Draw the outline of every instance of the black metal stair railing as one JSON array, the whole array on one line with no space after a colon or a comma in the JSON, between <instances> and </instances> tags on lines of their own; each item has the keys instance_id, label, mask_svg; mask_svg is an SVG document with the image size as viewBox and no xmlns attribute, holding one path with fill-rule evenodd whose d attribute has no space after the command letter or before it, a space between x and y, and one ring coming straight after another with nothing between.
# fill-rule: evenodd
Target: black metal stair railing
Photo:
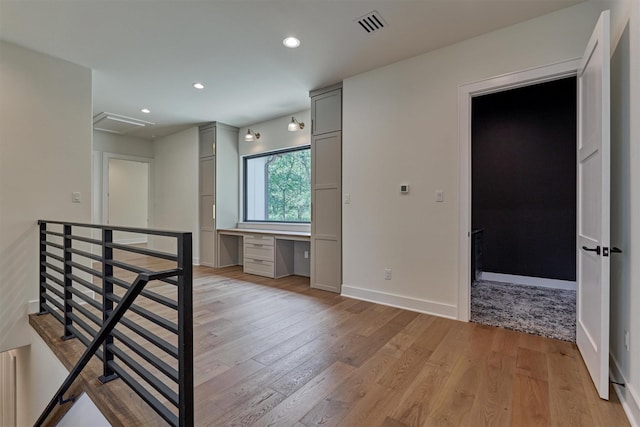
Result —
<instances>
[{"instance_id":1,"label":"black metal stair railing","mask_svg":"<svg viewBox=\"0 0 640 427\"><path fill-rule=\"evenodd\" d=\"M133 390L170 425L193 426L193 330L192 297L192 239L189 233L40 220L40 313L53 315L63 326L63 339L76 338L86 346L86 350L34 425L42 426L56 405L66 402L64 395L82 370L95 354L102 362L103 375L99 379L104 383L117 379L121 380ZM114 234L123 232L175 241L175 254L151 250L144 247L114 243ZM99 239L90 234L97 231L101 234Z\"/></svg>"}]
</instances>

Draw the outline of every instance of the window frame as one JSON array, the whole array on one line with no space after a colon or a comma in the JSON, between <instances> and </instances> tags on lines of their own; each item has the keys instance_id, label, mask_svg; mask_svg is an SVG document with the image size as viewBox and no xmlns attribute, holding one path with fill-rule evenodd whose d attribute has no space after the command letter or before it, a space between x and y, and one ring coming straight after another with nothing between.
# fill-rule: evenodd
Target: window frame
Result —
<instances>
[{"instance_id":1,"label":"window frame","mask_svg":"<svg viewBox=\"0 0 640 427\"><path fill-rule=\"evenodd\" d=\"M247 161L253 159L273 155L289 153L298 151L309 150L311 156L311 144L307 145L302 145L269 151L243 156L242 165L243 170L242 197L243 204L242 209L242 218L243 222L248 223L273 224L299 224L303 225L307 224L311 225L311 221L277 221L263 220L247 219L247 205L248 207L247 198ZM310 193L310 199L311 197L311 191Z\"/></svg>"}]
</instances>

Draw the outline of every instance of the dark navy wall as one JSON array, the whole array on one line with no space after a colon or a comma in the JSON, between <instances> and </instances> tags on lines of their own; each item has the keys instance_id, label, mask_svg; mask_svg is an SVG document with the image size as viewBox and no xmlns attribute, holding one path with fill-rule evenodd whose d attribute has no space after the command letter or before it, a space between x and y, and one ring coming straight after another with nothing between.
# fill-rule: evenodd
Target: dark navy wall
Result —
<instances>
[{"instance_id":1,"label":"dark navy wall","mask_svg":"<svg viewBox=\"0 0 640 427\"><path fill-rule=\"evenodd\" d=\"M568 78L556 81L474 98L472 102L472 228L483 228L483 271L564 280L576 280L576 78Z\"/></svg>"}]
</instances>

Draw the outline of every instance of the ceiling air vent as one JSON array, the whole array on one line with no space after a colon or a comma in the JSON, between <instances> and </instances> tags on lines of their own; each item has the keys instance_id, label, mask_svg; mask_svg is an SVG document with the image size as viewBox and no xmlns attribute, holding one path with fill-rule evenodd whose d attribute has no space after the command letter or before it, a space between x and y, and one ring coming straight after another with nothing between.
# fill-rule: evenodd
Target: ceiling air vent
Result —
<instances>
[{"instance_id":1,"label":"ceiling air vent","mask_svg":"<svg viewBox=\"0 0 640 427\"><path fill-rule=\"evenodd\" d=\"M94 130L98 130L118 134L125 134L135 130L138 130L148 125L154 125L155 123L150 122L128 117L106 112L102 112L94 116L93 120Z\"/></svg>"},{"instance_id":2,"label":"ceiling air vent","mask_svg":"<svg viewBox=\"0 0 640 427\"><path fill-rule=\"evenodd\" d=\"M380 30L386 27L387 24L377 11L375 10L359 18L354 21L358 24L368 33L372 33Z\"/></svg>"}]
</instances>

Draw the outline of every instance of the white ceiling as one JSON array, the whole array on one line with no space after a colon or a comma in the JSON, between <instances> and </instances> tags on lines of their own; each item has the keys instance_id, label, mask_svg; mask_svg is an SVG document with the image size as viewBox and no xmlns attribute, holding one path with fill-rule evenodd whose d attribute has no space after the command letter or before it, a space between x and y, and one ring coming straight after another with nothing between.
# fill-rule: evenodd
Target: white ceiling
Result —
<instances>
[{"instance_id":1,"label":"white ceiling","mask_svg":"<svg viewBox=\"0 0 640 427\"><path fill-rule=\"evenodd\" d=\"M93 92L94 114L105 111L149 121L157 124L131 135L148 138L166 135L193 124L213 121L242 126L309 108L308 91L341 81L347 77L575 4L583 0L382 0L297 0L283 1L261 0L198 1L192 0L0 0L0 38L93 69ZM387 28L369 35L352 20L376 9L387 22ZM301 38L302 44L298 49L286 49L281 42L288 34ZM206 89L198 92L190 85L197 80L206 83ZM140 113L142 107L151 108L152 114Z\"/></svg>"}]
</instances>

